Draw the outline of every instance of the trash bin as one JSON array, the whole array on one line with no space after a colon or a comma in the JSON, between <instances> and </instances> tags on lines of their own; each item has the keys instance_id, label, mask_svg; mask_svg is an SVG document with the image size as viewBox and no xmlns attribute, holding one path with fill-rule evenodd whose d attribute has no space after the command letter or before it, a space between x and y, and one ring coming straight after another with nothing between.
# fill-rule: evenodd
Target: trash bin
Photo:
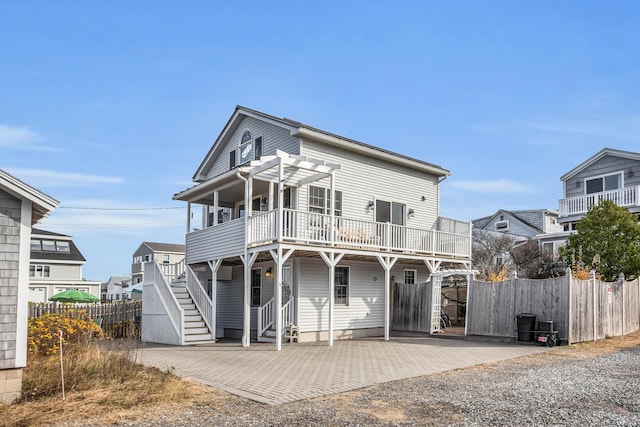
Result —
<instances>
[{"instance_id":1,"label":"trash bin","mask_svg":"<svg viewBox=\"0 0 640 427\"><path fill-rule=\"evenodd\" d=\"M553 332L554 330L554 321L538 321L538 332L541 334L548 334Z\"/></svg>"},{"instance_id":2,"label":"trash bin","mask_svg":"<svg viewBox=\"0 0 640 427\"><path fill-rule=\"evenodd\" d=\"M534 341L534 333L536 321L536 316L532 314L525 313L521 313L516 316L517 320L517 341Z\"/></svg>"}]
</instances>

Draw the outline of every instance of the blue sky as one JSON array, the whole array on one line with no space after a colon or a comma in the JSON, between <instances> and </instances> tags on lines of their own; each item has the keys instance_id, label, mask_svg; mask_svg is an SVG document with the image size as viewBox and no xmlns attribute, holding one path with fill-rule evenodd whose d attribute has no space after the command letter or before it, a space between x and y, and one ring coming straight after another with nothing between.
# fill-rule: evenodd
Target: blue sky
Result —
<instances>
[{"instance_id":1,"label":"blue sky","mask_svg":"<svg viewBox=\"0 0 640 427\"><path fill-rule=\"evenodd\" d=\"M185 204L171 200L172 195L190 186L191 177L237 104L278 116L291 118L324 130L441 165L453 173L442 185L441 215L464 220L485 216L499 209L557 208L561 193L560 176L605 147L640 152L640 2L493 2L489 1L243 2L36 2L7 1L0 4L0 167L62 202L60 207L39 227L71 235L87 259L83 275L88 279L106 281L109 276L129 274L132 254L142 241L183 242L186 218Z\"/></svg>"}]
</instances>

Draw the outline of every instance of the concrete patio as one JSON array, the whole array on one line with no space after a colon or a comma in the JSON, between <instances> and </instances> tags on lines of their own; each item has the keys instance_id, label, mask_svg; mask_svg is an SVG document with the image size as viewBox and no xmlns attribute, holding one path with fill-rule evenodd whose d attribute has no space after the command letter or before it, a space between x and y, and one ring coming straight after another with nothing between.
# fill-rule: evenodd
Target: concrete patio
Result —
<instances>
[{"instance_id":1,"label":"concrete patio","mask_svg":"<svg viewBox=\"0 0 640 427\"><path fill-rule=\"evenodd\" d=\"M336 341L333 347L328 347L326 343L311 343L283 344L282 352L276 352L273 344L254 343L248 348L244 348L237 342L225 342L213 344L183 347L152 344L144 344L137 355L142 364L166 370L172 368L176 375L256 401L272 405L348 391L381 383L534 354L546 351L547 347L434 338L427 336L412 336L408 337L393 337L388 343L379 338Z\"/></svg>"}]
</instances>

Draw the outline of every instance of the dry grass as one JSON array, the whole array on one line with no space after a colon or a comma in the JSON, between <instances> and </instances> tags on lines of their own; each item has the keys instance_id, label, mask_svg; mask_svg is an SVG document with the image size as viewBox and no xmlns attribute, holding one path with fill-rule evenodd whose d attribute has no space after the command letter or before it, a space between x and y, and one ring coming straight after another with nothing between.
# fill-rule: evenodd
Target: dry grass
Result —
<instances>
[{"instance_id":1,"label":"dry grass","mask_svg":"<svg viewBox=\"0 0 640 427\"><path fill-rule=\"evenodd\" d=\"M80 349L71 349L64 355L66 400L62 400L59 359L55 357L30 356L23 378L23 397L21 401L12 405L0 406L0 426L30 426L49 425L62 422L94 419L104 423L110 423L136 419L160 406L167 411L174 404L176 411L183 401L195 399L201 400L208 392L204 387L182 380L171 373L135 364L135 349L128 347L109 349L90 345Z\"/></svg>"},{"instance_id":2,"label":"dry grass","mask_svg":"<svg viewBox=\"0 0 640 427\"><path fill-rule=\"evenodd\" d=\"M74 368L68 367L70 378L92 370L98 374L84 376L92 379L75 385L73 390L67 390L66 401L62 401L59 391L52 391L53 395L33 399L26 395L19 404L0 406L0 426L37 426L61 423L107 425L147 419L160 419L169 414L175 414L185 410L230 412L248 410L245 403L238 405L239 398L221 391L178 378L171 373L134 364L136 348L118 348L119 356L113 356L116 352L91 348L86 355L93 359L100 358L101 362L94 360L83 368L78 360L77 374L73 374ZM556 348L551 351L522 359L533 361L537 358L553 357L574 358L593 357L631 347L640 347L640 330L624 337L606 339L591 343L584 343ZM319 398L335 410L347 413L363 410L357 400L368 392L369 388ZM53 366L30 361L25 373L25 383L31 384L34 378L40 378L35 382L43 387L46 381L59 382L59 366L53 361ZM395 423L407 422L406 415L388 402L375 399L370 408L364 410L384 422ZM485 369L496 368L505 361L480 368ZM104 370L117 373L112 375L105 375ZM428 414L422 414L420 419L425 420ZM127 360L117 359L126 354ZM462 370L478 369L478 367L470 367ZM104 366L102 371L95 366Z\"/></svg>"}]
</instances>

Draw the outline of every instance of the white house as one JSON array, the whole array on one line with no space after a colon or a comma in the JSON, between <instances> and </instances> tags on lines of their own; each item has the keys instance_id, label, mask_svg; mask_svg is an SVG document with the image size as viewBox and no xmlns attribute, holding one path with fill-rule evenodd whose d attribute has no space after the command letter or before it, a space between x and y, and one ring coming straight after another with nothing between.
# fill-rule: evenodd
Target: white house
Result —
<instances>
[{"instance_id":1,"label":"white house","mask_svg":"<svg viewBox=\"0 0 640 427\"><path fill-rule=\"evenodd\" d=\"M26 184L0 169L0 297L0 378L0 404L10 403L20 397L22 385L22 372L27 360L27 332L29 277L30 243L32 226L40 221L59 205L58 201Z\"/></svg>"},{"instance_id":2,"label":"white house","mask_svg":"<svg viewBox=\"0 0 640 427\"><path fill-rule=\"evenodd\" d=\"M166 265L179 263L183 261L185 256L185 245L181 244L150 242L142 242L133 255L131 271L131 285L141 283L144 273L144 263L156 260L160 263Z\"/></svg>"},{"instance_id":3,"label":"white house","mask_svg":"<svg viewBox=\"0 0 640 427\"><path fill-rule=\"evenodd\" d=\"M100 298L100 281L84 280L82 270L86 260L73 241L71 236L33 228L30 243L29 292L29 302L46 302L51 296L68 289L79 289Z\"/></svg>"},{"instance_id":4,"label":"white house","mask_svg":"<svg viewBox=\"0 0 640 427\"><path fill-rule=\"evenodd\" d=\"M119 301L123 299L128 299L126 291L130 288L131 284L131 277L127 276L110 276L106 284L105 300L110 301Z\"/></svg>"},{"instance_id":5,"label":"white house","mask_svg":"<svg viewBox=\"0 0 640 427\"><path fill-rule=\"evenodd\" d=\"M210 340L216 337L241 338L244 346L249 346L251 340L274 341L279 350L284 335L297 334L300 341L326 340L331 346L334 339L367 336L389 336L391 280L409 283L433 281L432 331L439 331L441 282L443 275L471 273L471 224L440 217L440 183L451 173L440 166L375 147L296 122L238 106L193 176L196 185L173 197L188 203L185 276L172 287L160 263L148 263L145 268L143 301L142 340L180 344ZM191 211L202 212L202 221L192 222ZM181 277L175 270L170 277Z\"/></svg>"}]
</instances>

